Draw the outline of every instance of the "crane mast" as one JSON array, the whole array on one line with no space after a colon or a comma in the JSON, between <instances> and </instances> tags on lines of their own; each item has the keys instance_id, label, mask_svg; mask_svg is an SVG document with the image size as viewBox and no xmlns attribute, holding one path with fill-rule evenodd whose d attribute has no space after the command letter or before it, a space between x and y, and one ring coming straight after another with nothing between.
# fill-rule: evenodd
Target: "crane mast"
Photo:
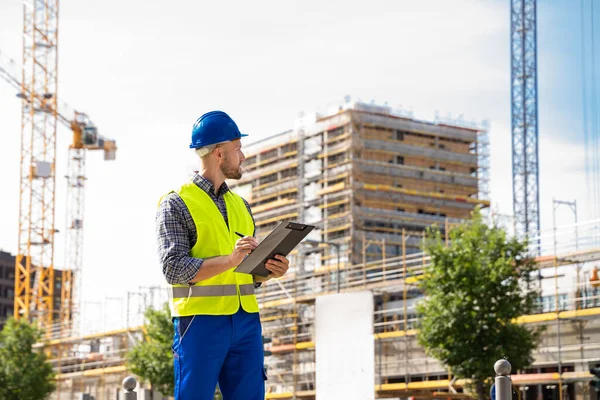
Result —
<instances>
[{"instance_id":1,"label":"crane mast","mask_svg":"<svg viewBox=\"0 0 600 400\"><path fill-rule=\"evenodd\" d=\"M33 319L50 309L51 318L42 321L48 329L52 328L47 324L59 324L61 336L71 334L80 312L83 244L83 232L86 154L88 150L103 150L105 160L114 160L116 153L116 142L99 135L97 128L86 114L77 111L55 97L54 103L41 102L50 99L50 95L40 96L34 92L17 77L17 67L15 62L0 51L0 77L18 91L17 95L26 104L22 107L30 116L32 111L51 113L55 119L72 131L72 141L69 147L67 182L67 200L65 248L65 267L61 272L61 294L52 292L54 300L60 298L60 306L44 304L45 308L40 309L40 296L46 294L42 289L47 288L46 293L54 289L54 268L52 262L52 276L48 272L48 267L44 271L48 283L44 285L39 280L40 275L36 269L37 263L26 263L31 257L23 256L17 259L16 287L19 285L21 298L15 297L15 316ZM31 173L25 177L33 181L40 174L32 167ZM21 208L26 201L21 190ZM40 197L32 190L38 187L32 186L31 194ZM50 171L54 179L54 163ZM50 203L54 208L54 195ZM20 254L30 254L20 250ZM40 239L41 244L48 244ZM52 229L52 234L57 230ZM32 223L32 229L36 226Z\"/></svg>"},{"instance_id":2,"label":"crane mast","mask_svg":"<svg viewBox=\"0 0 600 400\"><path fill-rule=\"evenodd\" d=\"M23 63L21 84L22 106L21 121L20 189L18 252L16 257L14 314L16 318L24 318L37 321L41 325L48 328L53 323L54 305L54 264L55 218L57 99L58 0L24 0L23 5Z\"/></svg>"},{"instance_id":3,"label":"crane mast","mask_svg":"<svg viewBox=\"0 0 600 400\"><path fill-rule=\"evenodd\" d=\"M518 233L526 236L538 234L540 227L539 188L538 110L537 69L537 23L536 0L511 0L511 114L512 136L513 208Z\"/></svg>"}]
</instances>

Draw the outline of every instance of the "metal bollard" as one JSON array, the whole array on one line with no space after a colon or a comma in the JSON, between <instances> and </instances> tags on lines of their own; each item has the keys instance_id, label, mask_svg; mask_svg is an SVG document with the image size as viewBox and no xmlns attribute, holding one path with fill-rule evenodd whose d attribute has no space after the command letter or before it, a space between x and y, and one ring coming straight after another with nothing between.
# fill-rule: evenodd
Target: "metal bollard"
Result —
<instances>
[{"instance_id":1,"label":"metal bollard","mask_svg":"<svg viewBox=\"0 0 600 400\"><path fill-rule=\"evenodd\" d=\"M507 360L503 359L497 361L494 365L494 369L497 375L495 378L495 386L496 400L512 400L512 383L509 375L511 371L511 365Z\"/></svg>"},{"instance_id":2,"label":"metal bollard","mask_svg":"<svg viewBox=\"0 0 600 400\"><path fill-rule=\"evenodd\" d=\"M131 376L126 376L122 382L122 386L124 390L124 400L137 400L137 393L133 391L136 388L137 384L135 378Z\"/></svg>"}]
</instances>

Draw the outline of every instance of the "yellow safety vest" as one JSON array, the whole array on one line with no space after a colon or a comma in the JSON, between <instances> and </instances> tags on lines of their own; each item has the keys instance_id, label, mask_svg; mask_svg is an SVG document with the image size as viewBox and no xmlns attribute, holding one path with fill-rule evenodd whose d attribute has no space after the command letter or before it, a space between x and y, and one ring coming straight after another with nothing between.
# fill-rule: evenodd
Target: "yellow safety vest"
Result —
<instances>
[{"instance_id":1,"label":"yellow safety vest","mask_svg":"<svg viewBox=\"0 0 600 400\"><path fill-rule=\"evenodd\" d=\"M253 235L254 227L252 219L241 197L229 190L224 196L228 215L229 229L217 206L207 193L191 182L182 186L177 192L185 203L194 221L197 232L197 240L190 252L191 257L203 259L231 254L239 237L235 232L249 236ZM191 285L172 285L171 313L173 317L196 315L230 315L236 313L241 305L246 312L253 313L260 311L254 291L253 275L234 272L235 267L210 278Z\"/></svg>"}]
</instances>

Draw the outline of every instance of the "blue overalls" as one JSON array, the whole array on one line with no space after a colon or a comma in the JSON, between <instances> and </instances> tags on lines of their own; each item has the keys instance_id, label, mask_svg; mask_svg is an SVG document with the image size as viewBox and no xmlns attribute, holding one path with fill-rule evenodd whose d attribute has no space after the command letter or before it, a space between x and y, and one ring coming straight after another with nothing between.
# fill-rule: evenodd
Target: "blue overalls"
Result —
<instances>
[{"instance_id":1,"label":"blue overalls","mask_svg":"<svg viewBox=\"0 0 600 400\"><path fill-rule=\"evenodd\" d=\"M259 313L248 313L241 308L234 315L200 315L174 318L174 341L173 345L175 382L175 400L213 400L217 382L224 400L264 400L266 373L264 367L264 353L262 339L262 331Z\"/></svg>"}]
</instances>

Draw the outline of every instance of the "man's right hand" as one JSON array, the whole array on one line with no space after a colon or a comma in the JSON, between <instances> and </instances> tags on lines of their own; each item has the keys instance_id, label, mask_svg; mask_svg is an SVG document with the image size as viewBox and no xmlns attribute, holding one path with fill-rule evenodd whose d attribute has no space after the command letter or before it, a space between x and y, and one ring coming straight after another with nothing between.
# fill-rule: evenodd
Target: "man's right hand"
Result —
<instances>
[{"instance_id":1,"label":"man's right hand","mask_svg":"<svg viewBox=\"0 0 600 400\"><path fill-rule=\"evenodd\" d=\"M231 263L232 267L237 267L251 251L255 249L258 245L258 241L254 237L250 236L245 237L241 238L236 242L233 252L229 256Z\"/></svg>"}]
</instances>

